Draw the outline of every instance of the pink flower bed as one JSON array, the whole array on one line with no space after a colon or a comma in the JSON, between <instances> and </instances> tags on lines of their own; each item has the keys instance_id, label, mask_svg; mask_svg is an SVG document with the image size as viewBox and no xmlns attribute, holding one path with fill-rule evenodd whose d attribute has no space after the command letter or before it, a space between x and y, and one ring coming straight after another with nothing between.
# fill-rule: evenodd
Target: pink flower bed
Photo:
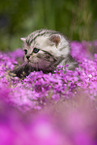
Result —
<instances>
[{"instance_id":1,"label":"pink flower bed","mask_svg":"<svg viewBox=\"0 0 97 145\"><path fill-rule=\"evenodd\" d=\"M65 74L62 67L59 67L52 75L51 73L45 74L42 71L38 72L31 72L27 77L23 79L19 79L18 77L10 77L7 73L15 68L19 61L22 61L24 53L21 49L15 50L17 51L4 53L5 52L0 52L0 107L0 145L96 145L97 143L97 128L96 130L97 125L96 121L97 117L93 114L96 114L96 109L97 85L97 54L90 53L90 51L94 52L94 47L96 53L97 47L97 41L93 42L81 42L83 43L75 42L71 43L72 50L71 51L72 56L77 60L79 64L79 68L76 68L75 71L67 70L67 66L65 66ZM63 102L71 100L76 96L78 99L79 108L72 111L72 107L69 107L69 112L65 105L67 104L62 103L63 109L59 109L59 115L57 112L57 119L53 111L51 108L55 109L55 105L52 105L62 101ZM80 97L85 96L83 105L80 105ZM87 110L83 111L83 106L87 106L90 108L89 109L85 108ZM43 109L48 106L49 113ZM59 107L61 103L57 104L57 108ZM92 105L90 107L89 104L90 101ZM93 113L91 111L93 108Z\"/></svg>"}]
</instances>

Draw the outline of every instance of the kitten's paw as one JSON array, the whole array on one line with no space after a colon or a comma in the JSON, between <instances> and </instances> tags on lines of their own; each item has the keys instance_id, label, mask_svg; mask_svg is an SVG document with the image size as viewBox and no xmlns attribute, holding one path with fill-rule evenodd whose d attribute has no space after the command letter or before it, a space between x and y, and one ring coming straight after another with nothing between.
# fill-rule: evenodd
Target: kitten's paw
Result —
<instances>
[{"instance_id":1,"label":"kitten's paw","mask_svg":"<svg viewBox=\"0 0 97 145\"><path fill-rule=\"evenodd\" d=\"M12 71L11 71L7 74L11 77L16 77L16 74Z\"/></svg>"}]
</instances>

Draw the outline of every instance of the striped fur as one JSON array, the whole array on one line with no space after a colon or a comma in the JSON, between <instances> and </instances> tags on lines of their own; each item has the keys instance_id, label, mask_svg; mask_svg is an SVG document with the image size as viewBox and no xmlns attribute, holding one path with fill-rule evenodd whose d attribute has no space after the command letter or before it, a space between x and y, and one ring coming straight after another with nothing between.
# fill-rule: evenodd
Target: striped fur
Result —
<instances>
[{"instance_id":1,"label":"striped fur","mask_svg":"<svg viewBox=\"0 0 97 145\"><path fill-rule=\"evenodd\" d=\"M58 32L52 30L40 29L42 30L38 30L32 33L25 38L21 38L24 42L23 48L25 52L24 61L32 66L36 70L43 70L45 72L54 71L58 65L63 65L69 64L69 67L67 68L71 69L75 68L77 64L74 60L70 54L70 46L68 40L65 38L66 37ZM39 52L36 52L37 51Z\"/></svg>"}]
</instances>

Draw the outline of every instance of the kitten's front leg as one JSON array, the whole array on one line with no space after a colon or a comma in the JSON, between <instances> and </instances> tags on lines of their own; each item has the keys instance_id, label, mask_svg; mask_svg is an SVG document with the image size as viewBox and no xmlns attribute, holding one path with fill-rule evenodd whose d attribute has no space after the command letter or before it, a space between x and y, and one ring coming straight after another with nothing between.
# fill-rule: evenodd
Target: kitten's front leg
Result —
<instances>
[{"instance_id":1,"label":"kitten's front leg","mask_svg":"<svg viewBox=\"0 0 97 145\"><path fill-rule=\"evenodd\" d=\"M16 76L20 78L23 78L30 74L30 72L34 71L34 68L28 63L23 63L22 65L17 67L17 68L12 71L10 71L9 75L15 77Z\"/></svg>"}]
</instances>

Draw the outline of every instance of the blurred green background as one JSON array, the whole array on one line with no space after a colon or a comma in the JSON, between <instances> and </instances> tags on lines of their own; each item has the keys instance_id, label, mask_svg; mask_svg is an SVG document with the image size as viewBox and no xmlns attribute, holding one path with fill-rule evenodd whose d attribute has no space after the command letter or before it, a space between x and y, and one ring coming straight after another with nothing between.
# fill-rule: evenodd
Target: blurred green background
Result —
<instances>
[{"instance_id":1,"label":"blurred green background","mask_svg":"<svg viewBox=\"0 0 97 145\"><path fill-rule=\"evenodd\" d=\"M97 39L97 0L15 0L2 0L0 3L0 50L9 51L7 50L12 50L18 48L22 46L22 42L20 41L20 37L24 37L26 36L35 30L42 28L53 29L61 32L67 36L69 40L76 40L80 41L84 40L89 41Z\"/></svg>"}]
</instances>

